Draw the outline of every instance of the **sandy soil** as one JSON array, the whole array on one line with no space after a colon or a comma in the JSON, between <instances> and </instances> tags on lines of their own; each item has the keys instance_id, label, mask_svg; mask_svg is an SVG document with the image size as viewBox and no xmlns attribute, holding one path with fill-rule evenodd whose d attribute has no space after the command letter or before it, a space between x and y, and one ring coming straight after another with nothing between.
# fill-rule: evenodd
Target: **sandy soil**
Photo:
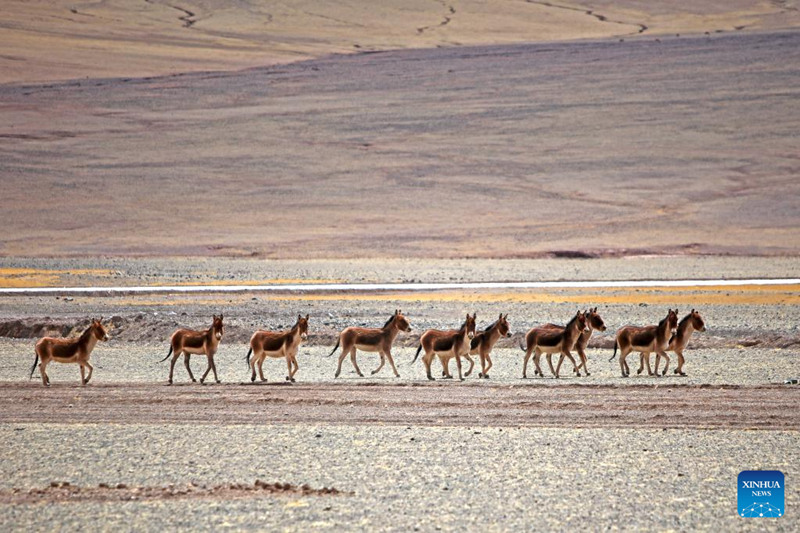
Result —
<instances>
[{"instance_id":1,"label":"sandy soil","mask_svg":"<svg viewBox=\"0 0 800 533\"><path fill-rule=\"evenodd\" d=\"M0 424L34 423L145 424L236 424L363 425L506 427L736 429L799 430L800 424L794 412L800 404L800 388L780 385L755 387L685 386L663 379L663 385L615 386L540 386L523 384L471 386L460 384L375 384L335 383L255 385L170 386L151 384L102 384L81 389L61 384L44 392L38 383L5 382L0 385L5 393L0 400Z\"/></svg>"},{"instance_id":2,"label":"sandy soil","mask_svg":"<svg viewBox=\"0 0 800 533\"><path fill-rule=\"evenodd\" d=\"M800 33L788 32L619 42L612 41L404 51L331 58L249 71L125 80L115 79L28 86L0 86L3 105L0 132L0 176L6 186L3 207L6 231L0 250L4 256L167 255L234 255L266 258L439 257L525 257L542 255L676 253L796 254L800 245L796 141L800 120L797 102Z\"/></svg>"},{"instance_id":3,"label":"sandy soil","mask_svg":"<svg viewBox=\"0 0 800 533\"><path fill-rule=\"evenodd\" d=\"M305 0L286 3L263 0L248 2L188 0L179 3L160 0L133 3L122 0L84 3L14 0L4 2L0 41L0 82L27 82L100 77L135 77L193 71L226 70L307 59L331 54L407 48L428 48L608 37L771 30L800 26L800 18L795 1L770 2L755 0L719 2L654 4L635 0L616 1L596 0L576 2L455 0L451 1L393 0L376 3L363 0L315 2Z\"/></svg>"},{"instance_id":4,"label":"sandy soil","mask_svg":"<svg viewBox=\"0 0 800 533\"><path fill-rule=\"evenodd\" d=\"M736 516L736 475L745 468L778 468L788 480L797 478L800 458L796 431L530 428L497 427L343 426L262 425L257 425L0 424L0 441L4 443L4 461L0 462L0 488L38 491L54 482L84 487L122 483L132 488L241 483L252 485L255 480L334 488L346 493L336 496L273 495L260 497L102 502L93 501L11 505L0 503L0 525L3 529L52 530L54 523L64 529L133 531L141 528L283 530L472 530L575 529L688 530L707 529L711 524L723 530L796 530L796 519L789 515L781 519L743 520ZM793 482L786 487L787 508L800 506L800 491Z\"/></svg>"}]
</instances>

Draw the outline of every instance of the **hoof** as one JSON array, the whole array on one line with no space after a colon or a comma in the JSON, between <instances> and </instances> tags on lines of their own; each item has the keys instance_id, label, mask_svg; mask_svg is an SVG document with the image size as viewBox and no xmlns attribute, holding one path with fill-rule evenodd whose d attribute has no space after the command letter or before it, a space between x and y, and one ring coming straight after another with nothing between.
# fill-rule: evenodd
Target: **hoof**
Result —
<instances>
[{"instance_id":1,"label":"hoof","mask_svg":"<svg viewBox=\"0 0 800 533\"><path fill-rule=\"evenodd\" d=\"M454 377L445 375L441 378L444 379L454 379L452 378Z\"/></svg>"},{"instance_id":2,"label":"hoof","mask_svg":"<svg viewBox=\"0 0 800 533\"><path fill-rule=\"evenodd\" d=\"M491 377L487 374L484 374L483 377L484 379L488 379Z\"/></svg>"},{"instance_id":3,"label":"hoof","mask_svg":"<svg viewBox=\"0 0 800 533\"><path fill-rule=\"evenodd\" d=\"M286 376L285 379L287 381L292 381L292 379L288 376Z\"/></svg>"},{"instance_id":4,"label":"hoof","mask_svg":"<svg viewBox=\"0 0 800 533\"><path fill-rule=\"evenodd\" d=\"M466 378L462 377L460 379L461 382L465 381L465 379Z\"/></svg>"},{"instance_id":5,"label":"hoof","mask_svg":"<svg viewBox=\"0 0 800 533\"><path fill-rule=\"evenodd\" d=\"M377 374L378 370L373 370L371 373L371 375L373 375Z\"/></svg>"},{"instance_id":6,"label":"hoof","mask_svg":"<svg viewBox=\"0 0 800 533\"><path fill-rule=\"evenodd\" d=\"M662 373L662 374L660 375L665 376L667 372L666 368Z\"/></svg>"},{"instance_id":7,"label":"hoof","mask_svg":"<svg viewBox=\"0 0 800 533\"><path fill-rule=\"evenodd\" d=\"M471 371L464 374L465 377L469 377L471 375Z\"/></svg>"},{"instance_id":8,"label":"hoof","mask_svg":"<svg viewBox=\"0 0 800 533\"><path fill-rule=\"evenodd\" d=\"M637 375L641 374L643 370L644 369L641 369L637 370Z\"/></svg>"},{"instance_id":9,"label":"hoof","mask_svg":"<svg viewBox=\"0 0 800 533\"><path fill-rule=\"evenodd\" d=\"M484 377L482 373L479 373L478 376L479 378L483 378Z\"/></svg>"},{"instance_id":10,"label":"hoof","mask_svg":"<svg viewBox=\"0 0 800 533\"><path fill-rule=\"evenodd\" d=\"M431 381L435 381L435 378L434 378L430 376L428 376L428 380Z\"/></svg>"},{"instance_id":11,"label":"hoof","mask_svg":"<svg viewBox=\"0 0 800 533\"><path fill-rule=\"evenodd\" d=\"M202 385L206 384L204 383L204 379L200 379L199 382Z\"/></svg>"},{"instance_id":12,"label":"hoof","mask_svg":"<svg viewBox=\"0 0 800 533\"><path fill-rule=\"evenodd\" d=\"M291 378L291 380L289 380L293 383L296 382L295 378Z\"/></svg>"},{"instance_id":13,"label":"hoof","mask_svg":"<svg viewBox=\"0 0 800 533\"><path fill-rule=\"evenodd\" d=\"M221 384L221 380L218 379L214 381L218 384Z\"/></svg>"},{"instance_id":14,"label":"hoof","mask_svg":"<svg viewBox=\"0 0 800 533\"><path fill-rule=\"evenodd\" d=\"M587 377L591 375L588 371L587 371L585 375L587 376Z\"/></svg>"},{"instance_id":15,"label":"hoof","mask_svg":"<svg viewBox=\"0 0 800 533\"><path fill-rule=\"evenodd\" d=\"M173 384L173 380L169 379L171 380L168 380L168 385L172 385Z\"/></svg>"},{"instance_id":16,"label":"hoof","mask_svg":"<svg viewBox=\"0 0 800 533\"><path fill-rule=\"evenodd\" d=\"M255 378L256 380L255 376L252 376L251 378L251 382L255 382Z\"/></svg>"},{"instance_id":17,"label":"hoof","mask_svg":"<svg viewBox=\"0 0 800 533\"><path fill-rule=\"evenodd\" d=\"M358 375L358 376L363 378L364 376L363 374L359 372Z\"/></svg>"},{"instance_id":18,"label":"hoof","mask_svg":"<svg viewBox=\"0 0 800 533\"><path fill-rule=\"evenodd\" d=\"M194 378L191 379L193 383L195 383L198 381ZM202 384L202 379L201 382Z\"/></svg>"}]
</instances>

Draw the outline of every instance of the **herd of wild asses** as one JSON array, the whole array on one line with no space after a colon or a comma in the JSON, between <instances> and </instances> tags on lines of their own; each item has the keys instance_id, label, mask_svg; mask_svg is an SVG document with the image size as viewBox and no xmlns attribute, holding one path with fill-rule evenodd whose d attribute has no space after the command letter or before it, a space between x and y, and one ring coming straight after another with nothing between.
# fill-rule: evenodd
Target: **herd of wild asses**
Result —
<instances>
[{"instance_id":1,"label":"herd of wild asses","mask_svg":"<svg viewBox=\"0 0 800 533\"><path fill-rule=\"evenodd\" d=\"M657 325L639 326L624 326L617 331L613 359L620 350L619 362L622 378L631 375L626 359L633 350L640 354L639 374L646 367L650 376L666 376L670 361L667 352L674 352L679 357L674 373L683 376L684 359L683 352L694 330L705 331L705 324L699 313L694 309L678 322L678 309L671 309ZM460 381L472 373L474 362L471 356L478 355L481 366L478 378L488 378L492 367L491 350L500 338L512 336L506 315L502 315L484 330L476 332L476 314L468 314L458 330L427 330L421 335L413 363L424 352L422 359L428 380L434 380L430 366L437 355L442 364L442 378L452 378L449 369L450 360L455 359ZM565 358L571 362L575 376L581 376L581 370L588 376L586 348L594 330L605 331L606 327L595 307L575 314L565 326L549 323L530 329L524 337L524 358L522 378L527 378L528 363L533 354L534 375L544 376L540 363L541 354L546 354L550 372L558 379ZM410 321L397 309L381 328L348 327L341 332L331 355L341 347L335 377L340 375L343 361L348 354L357 375L364 377L356 361L357 350L379 353L381 363L371 374L377 374L388 361L395 376L399 377L392 355L392 345L399 332L411 332ZM97 341L109 338L101 319L94 319L80 337L68 339L47 337L40 339L35 346L36 357L30 375L32 379L38 363L43 385L51 385L46 370L49 362L77 363L80 368L82 385L86 385L91 380L93 368L88 361ZM308 337L309 315L299 315L293 327L282 332L256 331L250 339L250 348L245 357L251 373L251 381L256 381L256 368L260 380L264 382L263 365L266 358L285 358L287 365L287 381L294 382L298 367L297 358L298 348ZM205 354L209 365L199 382L203 384L211 371L219 384L214 358L224 333L223 315L214 316L210 328L204 332L180 328L172 334L169 352L162 362L171 357L168 383L172 384L175 365L181 354L191 382L196 381L189 364L190 354ZM655 371L650 367L650 353L656 353ZM462 357L470 364L468 370L462 376ZM554 369L552 361L552 354L559 354L559 361ZM579 363L573 358L572 350L577 351ZM664 368L660 371L661 358L665 360Z\"/></svg>"}]
</instances>

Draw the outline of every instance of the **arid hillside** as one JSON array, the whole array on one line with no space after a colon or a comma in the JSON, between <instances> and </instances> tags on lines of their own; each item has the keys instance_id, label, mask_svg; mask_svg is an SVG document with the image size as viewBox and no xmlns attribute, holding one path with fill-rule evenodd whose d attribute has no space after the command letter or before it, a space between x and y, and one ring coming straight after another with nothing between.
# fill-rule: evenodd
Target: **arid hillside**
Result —
<instances>
[{"instance_id":1,"label":"arid hillside","mask_svg":"<svg viewBox=\"0 0 800 533\"><path fill-rule=\"evenodd\" d=\"M236 255L298 259L336 257L506 257L675 253L796 254L800 248L800 189L797 133L800 129L800 33L739 33L729 35L432 49L340 56L267 68L134 79L97 79L53 84L0 86L0 176L4 191L2 256L126 255Z\"/></svg>"}]
</instances>

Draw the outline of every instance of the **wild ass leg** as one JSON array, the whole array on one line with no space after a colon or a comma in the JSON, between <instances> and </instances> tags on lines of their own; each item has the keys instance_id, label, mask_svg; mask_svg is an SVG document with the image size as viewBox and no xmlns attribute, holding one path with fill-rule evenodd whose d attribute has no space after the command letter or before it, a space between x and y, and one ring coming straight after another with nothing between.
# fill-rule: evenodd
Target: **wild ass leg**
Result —
<instances>
[{"instance_id":1,"label":"wild ass leg","mask_svg":"<svg viewBox=\"0 0 800 533\"><path fill-rule=\"evenodd\" d=\"M79 362L80 371L81 377L81 385L84 386L86 385L85 376L85 369L82 362Z\"/></svg>"},{"instance_id":2,"label":"wild ass leg","mask_svg":"<svg viewBox=\"0 0 800 533\"><path fill-rule=\"evenodd\" d=\"M678 362L677 367L674 371L674 373L683 376L687 375L682 371L685 360L683 355L682 350L677 350L676 348L675 353L677 354L678 358Z\"/></svg>"},{"instance_id":3,"label":"wild ass leg","mask_svg":"<svg viewBox=\"0 0 800 533\"><path fill-rule=\"evenodd\" d=\"M339 357L337 369L335 373L335 378L338 378L341 372L342 364L344 359L347 355L349 351L345 346L342 346L342 351Z\"/></svg>"},{"instance_id":4,"label":"wild ass leg","mask_svg":"<svg viewBox=\"0 0 800 533\"><path fill-rule=\"evenodd\" d=\"M456 363L458 371L459 379L460 381L464 381L464 378L462 374L462 369L461 356L458 354L456 354Z\"/></svg>"},{"instance_id":5,"label":"wild ass leg","mask_svg":"<svg viewBox=\"0 0 800 533\"><path fill-rule=\"evenodd\" d=\"M291 381L293 382L295 381L294 376L299 368L299 366L296 359L296 355L292 355L291 359L293 368L290 375L291 377Z\"/></svg>"},{"instance_id":6,"label":"wild ass leg","mask_svg":"<svg viewBox=\"0 0 800 533\"><path fill-rule=\"evenodd\" d=\"M261 354L258 359L258 369L259 377L262 382L266 382L268 380L264 377L263 370L263 365L266 358L266 354ZM254 379L255 377L255 370L254 368L253 377Z\"/></svg>"},{"instance_id":7,"label":"wild ass leg","mask_svg":"<svg viewBox=\"0 0 800 533\"><path fill-rule=\"evenodd\" d=\"M287 354L285 358L286 359L287 367L287 375L285 379L290 382L295 381L292 377L292 365L291 356Z\"/></svg>"},{"instance_id":8,"label":"wild ass leg","mask_svg":"<svg viewBox=\"0 0 800 533\"><path fill-rule=\"evenodd\" d=\"M468 361L470 365L469 368L464 375L466 377L470 376L473 370L474 366L474 360L467 354L466 353L463 357Z\"/></svg>"},{"instance_id":9,"label":"wild ass leg","mask_svg":"<svg viewBox=\"0 0 800 533\"><path fill-rule=\"evenodd\" d=\"M452 379L452 375L450 374L449 367L449 359L438 353L439 360L442 367L442 379Z\"/></svg>"},{"instance_id":10,"label":"wild ass leg","mask_svg":"<svg viewBox=\"0 0 800 533\"><path fill-rule=\"evenodd\" d=\"M650 362L650 352L645 352L643 356L647 366L648 376L653 376L654 374L651 367ZM657 364L658 366L658 361Z\"/></svg>"},{"instance_id":11,"label":"wild ass leg","mask_svg":"<svg viewBox=\"0 0 800 533\"><path fill-rule=\"evenodd\" d=\"M93 372L93 366L87 361L85 361L84 364L88 369L88 374L86 378L85 383L88 384L91 379Z\"/></svg>"},{"instance_id":12,"label":"wild ass leg","mask_svg":"<svg viewBox=\"0 0 800 533\"><path fill-rule=\"evenodd\" d=\"M528 348L525 355L524 359L523 368L523 379L527 379L527 370L528 362L530 358L532 353L532 349Z\"/></svg>"},{"instance_id":13,"label":"wild ass leg","mask_svg":"<svg viewBox=\"0 0 800 533\"><path fill-rule=\"evenodd\" d=\"M210 356L207 356L207 368L202 376L199 381L202 385L204 382L211 370L211 360Z\"/></svg>"},{"instance_id":14,"label":"wild ass leg","mask_svg":"<svg viewBox=\"0 0 800 533\"><path fill-rule=\"evenodd\" d=\"M359 377L364 377L358 366L356 358L356 353L357 351L355 346L353 346L350 352L350 356L351 362L355 369Z\"/></svg>"},{"instance_id":15,"label":"wild ass leg","mask_svg":"<svg viewBox=\"0 0 800 533\"><path fill-rule=\"evenodd\" d=\"M46 368L50 361L50 359L40 358L40 372L42 376L43 384L49 387L50 385L50 381L49 377L46 372Z\"/></svg>"},{"instance_id":16,"label":"wild ass leg","mask_svg":"<svg viewBox=\"0 0 800 533\"><path fill-rule=\"evenodd\" d=\"M551 371L551 374L555 376L557 379L558 375L558 371L554 369L552 362L552 354L547 352L546 356L549 367Z\"/></svg>"},{"instance_id":17,"label":"wild ass leg","mask_svg":"<svg viewBox=\"0 0 800 533\"><path fill-rule=\"evenodd\" d=\"M581 364L578 367L578 371L582 367L584 370L586 376L590 376L590 374L588 370L587 363L588 359L585 352L583 348L578 348L577 350L579 356L581 360Z\"/></svg>"},{"instance_id":18,"label":"wild ass leg","mask_svg":"<svg viewBox=\"0 0 800 533\"><path fill-rule=\"evenodd\" d=\"M196 382L196 381L191 370L190 363L190 354L188 353L184 353L184 363L190 378L192 382Z\"/></svg>"},{"instance_id":19,"label":"wild ass leg","mask_svg":"<svg viewBox=\"0 0 800 533\"><path fill-rule=\"evenodd\" d=\"M658 376L658 370L659 360L662 356L666 360L664 369L661 375L663 376L667 373L669 366L670 362L670 358L665 351L657 351L656 368L656 376Z\"/></svg>"},{"instance_id":20,"label":"wild ass leg","mask_svg":"<svg viewBox=\"0 0 800 533\"><path fill-rule=\"evenodd\" d=\"M573 369L577 376L580 376L577 365L573 357L569 351L567 350L562 350L562 355L567 357L572 363L573 365ZM558 378L560 377L560 373L556 372L555 377Z\"/></svg>"},{"instance_id":21,"label":"wild ass leg","mask_svg":"<svg viewBox=\"0 0 800 533\"><path fill-rule=\"evenodd\" d=\"M210 355L210 362L211 366L214 376L215 381L218 385L222 381L218 378L217 371L214 359L215 352Z\"/></svg>"},{"instance_id":22,"label":"wild ass leg","mask_svg":"<svg viewBox=\"0 0 800 533\"><path fill-rule=\"evenodd\" d=\"M170 385L173 383L174 367L177 360L180 356L182 352L181 350L174 350L173 353L172 359L170 363L170 370L168 382ZM186 364L188 369L188 355Z\"/></svg>"},{"instance_id":23,"label":"wild ass leg","mask_svg":"<svg viewBox=\"0 0 800 533\"><path fill-rule=\"evenodd\" d=\"M622 377L629 377L630 370L627 364L626 359L627 355L631 352L632 348L630 347L626 347L624 348L620 348L620 361L619 359L621 369L621 373Z\"/></svg>"},{"instance_id":24,"label":"wild ass leg","mask_svg":"<svg viewBox=\"0 0 800 533\"><path fill-rule=\"evenodd\" d=\"M482 377L488 379L489 377L488 371L492 368L493 364L490 354L487 353L485 357L487 362L487 365L483 373Z\"/></svg>"},{"instance_id":25,"label":"wild ass leg","mask_svg":"<svg viewBox=\"0 0 800 533\"><path fill-rule=\"evenodd\" d=\"M540 359L542 354L543 353L539 347L534 348L534 364L536 368L536 374L542 377L543 377L543 373L541 369L540 363Z\"/></svg>"},{"instance_id":26,"label":"wild ass leg","mask_svg":"<svg viewBox=\"0 0 800 533\"><path fill-rule=\"evenodd\" d=\"M429 353L427 351L423 359L423 363L424 363L426 368L426 372L428 380L433 381L434 379L431 374L431 365L432 361L436 354L433 352Z\"/></svg>"},{"instance_id":27,"label":"wild ass leg","mask_svg":"<svg viewBox=\"0 0 800 533\"><path fill-rule=\"evenodd\" d=\"M399 373L396 368L395 364L393 360L393 357L391 353L391 349L387 349L384 353L384 354L388 360L391 367L394 373L395 377L400 377Z\"/></svg>"},{"instance_id":28,"label":"wild ass leg","mask_svg":"<svg viewBox=\"0 0 800 533\"><path fill-rule=\"evenodd\" d=\"M380 363L378 367L375 370L371 371L371 375L375 375L376 374L384 367L386 360L383 351L379 352L380 358Z\"/></svg>"}]
</instances>

